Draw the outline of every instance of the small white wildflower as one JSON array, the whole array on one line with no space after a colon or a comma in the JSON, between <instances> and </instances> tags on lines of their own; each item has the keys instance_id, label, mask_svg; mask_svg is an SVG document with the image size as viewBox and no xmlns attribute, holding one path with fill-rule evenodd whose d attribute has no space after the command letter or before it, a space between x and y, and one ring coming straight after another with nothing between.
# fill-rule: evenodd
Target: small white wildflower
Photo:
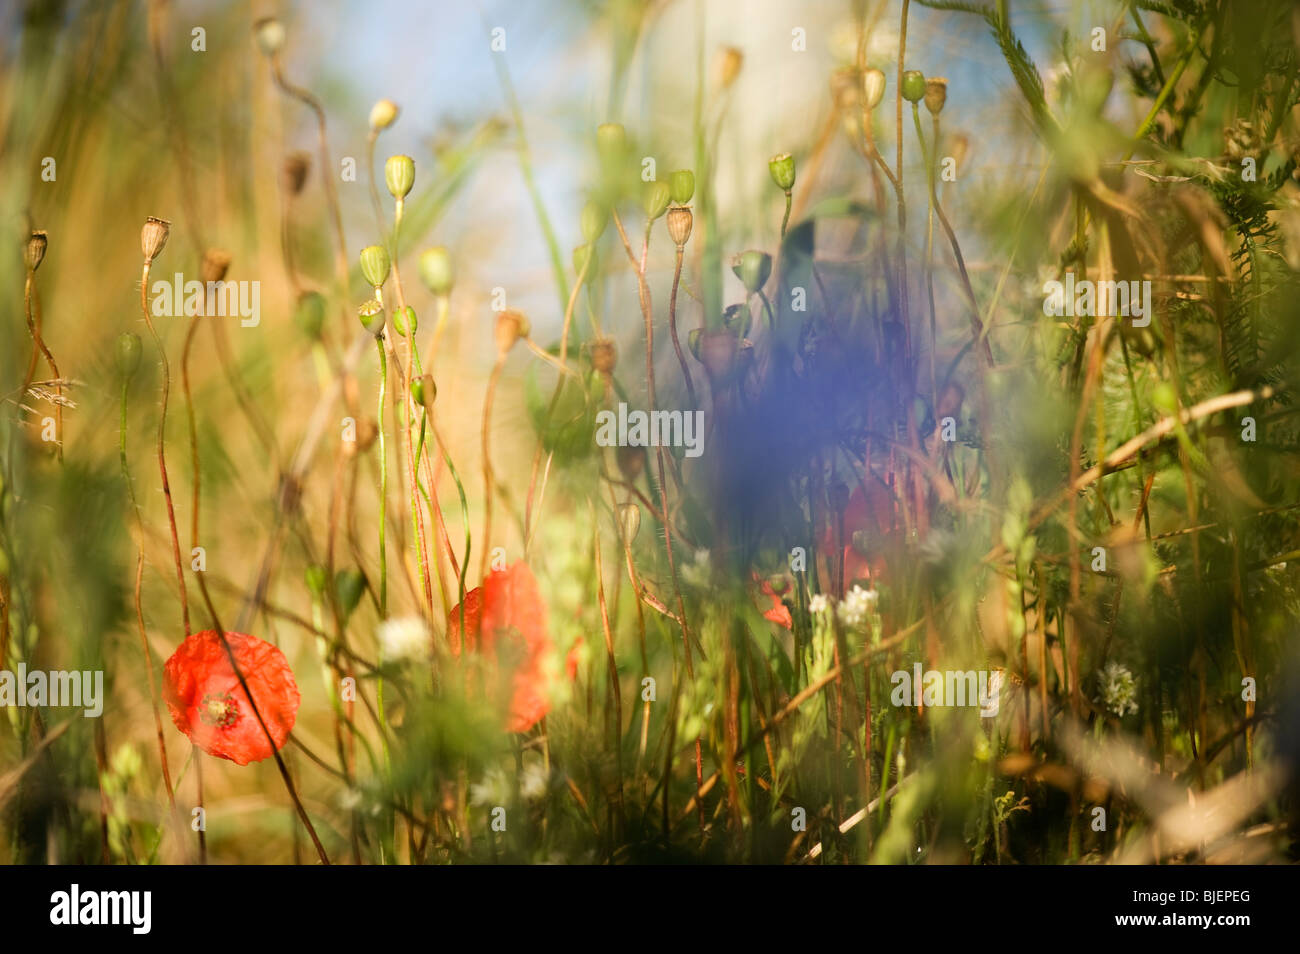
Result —
<instances>
[{"instance_id":1,"label":"small white wildflower","mask_svg":"<svg viewBox=\"0 0 1300 954\"><path fill-rule=\"evenodd\" d=\"M1120 717L1138 710L1136 680L1130 670L1114 661L1105 666L1101 686L1102 700L1108 709Z\"/></svg>"},{"instance_id":2,"label":"small white wildflower","mask_svg":"<svg viewBox=\"0 0 1300 954\"><path fill-rule=\"evenodd\" d=\"M693 562L683 567L681 572L682 578L688 585L699 588L705 588L709 586L711 581L710 558L710 551L706 549L700 549L695 552Z\"/></svg>"},{"instance_id":3,"label":"small white wildflower","mask_svg":"<svg viewBox=\"0 0 1300 954\"><path fill-rule=\"evenodd\" d=\"M379 625L377 634L383 660L388 661L416 660L427 658L430 648L430 635L428 627L420 617L408 616L385 620Z\"/></svg>"},{"instance_id":4,"label":"small white wildflower","mask_svg":"<svg viewBox=\"0 0 1300 954\"><path fill-rule=\"evenodd\" d=\"M856 584L851 591L838 606L838 614L841 624L847 628L854 629L861 627L868 621L869 615L874 609L879 595L874 589L866 590Z\"/></svg>"},{"instance_id":5,"label":"small white wildflower","mask_svg":"<svg viewBox=\"0 0 1300 954\"><path fill-rule=\"evenodd\" d=\"M809 610L812 615L817 615L825 612L830 609L831 604L829 598L824 594L816 594L811 597L809 603Z\"/></svg>"},{"instance_id":6,"label":"small white wildflower","mask_svg":"<svg viewBox=\"0 0 1300 954\"><path fill-rule=\"evenodd\" d=\"M544 766L539 762L534 762L523 769L520 785L521 793L526 800L533 801L541 797L546 793L548 786L548 774Z\"/></svg>"},{"instance_id":7,"label":"small white wildflower","mask_svg":"<svg viewBox=\"0 0 1300 954\"><path fill-rule=\"evenodd\" d=\"M480 807L504 805L509 799L509 783L504 771L494 766L487 771L481 781L470 786L469 799L472 805Z\"/></svg>"}]
</instances>

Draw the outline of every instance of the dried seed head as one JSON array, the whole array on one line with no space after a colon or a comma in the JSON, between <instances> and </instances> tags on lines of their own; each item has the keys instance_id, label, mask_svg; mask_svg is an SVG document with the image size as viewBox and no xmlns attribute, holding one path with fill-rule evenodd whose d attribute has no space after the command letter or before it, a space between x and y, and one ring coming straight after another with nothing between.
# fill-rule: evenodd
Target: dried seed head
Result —
<instances>
[{"instance_id":1,"label":"dried seed head","mask_svg":"<svg viewBox=\"0 0 1300 954\"><path fill-rule=\"evenodd\" d=\"M635 539L639 530L641 519L639 506L632 501L619 506L619 518L626 543L630 545Z\"/></svg>"},{"instance_id":2,"label":"dried seed head","mask_svg":"<svg viewBox=\"0 0 1300 954\"><path fill-rule=\"evenodd\" d=\"M255 21L253 27L255 40L262 53L268 56L276 56L284 46L286 33L283 25L276 17L265 17Z\"/></svg>"},{"instance_id":3,"label":"dried seed head","mask_svg":"<svg viewBox=\"0 0 1300 954\"><path fill-rule=\"evenodd\" d=\"M886 77L883 71L875 68L869 68L862 73L862 88L863 106L869 110L874 109L882 100L886 85Z\"/></svg>"},{"instance_id":4,"label":"dried seed head","mask_svg":"<svg viewBox=\"0 0 1300 954\"><path fill-rule=\"evenodd\" d=\"M947 88L948 81L942 77L931 77L926 80L924 100L927 110L936 117L942 110L946 102Z\"/></svg>"},{"instance_id":5,"label":"dried seed head","mask_svg":"<svg viewBox=\"0 0 1300 954\"><path fill-rule=\"evenodd\" d=\"M404 199L410 192L413 186L415 171L415 166L412 158L405 155L396 155L388 158L385 165L385 181L391 195L396 199Z\"/></svg>"},{"instance_id":6,"label":"dried seed head","mask_svg":"<svg viewBox=\"0 0 1300 954\"><path fill-rule=\"evenodd\" d=\"M45 255L48 244L47 232L39 230L35 230L30 233L24 249L24 260L28 271L35 272L39 267Z\"/></svg>"},{"instance_id":7,"label":"dried seed head","mask_svg":"<svg viewBox=\"0 0 1300 954\"><path fill-rule=\"evenodd\" d=\"M738 48L729 46L723 48L718 55L716 69L716 76L719 87L724 90L730 87L738 76L743 66L744 58L743 54Z\"/></svg>"},{"instance_id":8,"label":"dried seed head","mask_svg":"<svg viewBox=\"0 0 1300 954\"><path fill-rule=\"evenodd\" d=\"M678 170L669 173L669 181L672 201L678 205L685 205L690 202L695 190L695 177L692 170Z\"/></svg>"},{"instance_id":9,"label":"dried seed head","mask_svg":"<svg viewBox=\"0 0 1300 954\"><path fill-rule=\"evenodd\" d=\"M385 323L385 316L383 306L377 299L371 299L358 308L358 317L364 328L376 337L381 336Z\"/></svg>"},{"instance_id":10,"label":"dried seed head","mask_svg":"<svg viewBox=\"0 0 1300 954\"><path fill-rule=\"evenodd\" d=\"M690 237L693 224L693 214L689 206L676 206L668 210L666 217L667 228L671 239L679 249L684 247Z\"/></svg>"},{"instance_id":11,"label":"dried seed head","mask_svg":"<svg viewBox=\"0 0 1300 954\"><path fill-rule=\"evenodd\" d=\"M201 279L206 284L210 282L223 282L231 262L231 255L223 249L211 248L204 253L200 268Z\"/></svg>"},{"instance_id":12,"label":"dried seed head","mask_svg":"<svg viewBox=\"0 0 1300 954\"><path fill-rule=\"evenodd\" d=\"M303 188L310 169L310 157L305 152L294 152L285 158L282 166L281 175L282 187L289 196L296 196L300 194Z\"/></svg>"},{"instance_id":13,"label":"dried seed head","mask_svg":"<svg viewBox=\"0 0 1300 954\"><path fill-rule=\"evenodd\" d=\"M371 245L361 250L360 257L361 270L368 284L372 287L378 289L384 284L390 272L391 262L388 252L382 245Z\"/></svg>"},{"instance_id":14,"label":"dried seed head","mask_svg":"<svg viewBox=\"0 0 1300 954\"><path fill-rule=\"evenodd\" d=\"M580 225L583 236L587 243L595 243L603 233L606 227L608 219L608 212L604 205L592 200L585 203L580 216Z\"/></svg>"},{"instance_id":15,"label":"dried seed head","mask_svg":"<svg viewBox=\"0 0 1300 954\"><path fill-rule=\"evenodd\" d=\"M644 207L648 221L653 222L663 215L667 209L671 200L671 189L668 183L660 181L656 181L647 184L644 202Z\"/></svg>"},{"instance_id":16,"label":"dried seed head","mask_svg":"<svg viewBox=\"0 0 1300 954\"><path fill-rule=\"evenodd\" d=\"M529 336L530 332L530 325L526 317L521 312L511 309L502 312L498 315L494 333L496 344L499 354L504 355L511 349L516 342Z\"/></svg>"},{"instance_id":17,"label":"dried seed head","mask_svg":"<svg viewBox=\"0 0 1300 954\"><path fill-rule=\"evenodd\" d=\"M444 247L439 246L424 250L418 261L418 270L422 281L432 293L440 297L449 295L454 283L454 271L448 250Z\"/></svg>"},{"instance_id":18,"label":"dried seed head","mask_svg":"<svg viewBox=\"0 0 1300 954\"><path fill-rule=\"evenodd\" d=\"M916 103L923 99L926 93L926 83L924 74L920 71L914 70L904 71L902 79L902 97L910 103Z\"/></svg>"},{"instance_id":19,"label":"dried seed head","mask_svg":"<svg viewBox=\"0 0 1300 954\"><path fill-rule=\"evenodd\" d=\"M606 337L592 342L590 349L590 355L593 368L600 373L607 375L612 372L617 362L617 349L614 340Z\"/></svg>"},{"instance_id":20,"label":"dried seed head","mask_svg":"<svg viewBox=\"0 0 1300 954\"><path fill-rule=\"evenodd\" d=\"M119 335L117 342L117 361L119 371L126 380L130 380L134 375L139 365L142 349L141 337L133 333L125 332Z\"/></svg>"},{"instance_id":21,"label":"dried seed head","mask_svg":"<svg viewBox=\"0 0 1300 954\"><path fill-rule=\"evenodd\" d=\"M616 460L619 468L626 481L634 484L644 469L645 460L642 448L630 446L618 446L616 453Z\"/></svg>"},{"instance_id":22,"label":"dried seed head","mask_svg":"<svg viewBox=\"0 0 1300 954\"><path fill-rule=\"evenodd\" d=\"M143 227L141 234L141 246L146 265L150 264L163 249L169 236L170 228L170 221L150 216Z\"/></svg>"},{"instance_id":23,"label":"dried seed head","mask_svg":"<svg viewBox=\"0 0 1300 954\"><path fill-rule=\"evenodd\" d=\"M416 403L427 410L431 410L436 399L437 391L436 384L431 374L426 374L412 379L411 385L411 394Z\"/></svg>"},{"instance_id":24,"label":"dried seed head","mask_svg":"<svg viewBox=\"0 0 1300 954\"><path fill-rule=\"evenodd\" d=\"M374 104L369 115L369 126L371 130L377 132L386 129L396 121L400 111L399 106L389 99L381 99Z\"/></svg>"},{"instance_id":25,"label":"dried seed head","mask_svg":"<svg viewBox=\"0 0 1300 954\"><path fill-rule=\"evenodd\" d=\"M791 190L795 182L795 162L791 154L786 153L771 157L769 161L769 169L772 179L778 187L787 192Z\"/></svg>"}]
</instances>

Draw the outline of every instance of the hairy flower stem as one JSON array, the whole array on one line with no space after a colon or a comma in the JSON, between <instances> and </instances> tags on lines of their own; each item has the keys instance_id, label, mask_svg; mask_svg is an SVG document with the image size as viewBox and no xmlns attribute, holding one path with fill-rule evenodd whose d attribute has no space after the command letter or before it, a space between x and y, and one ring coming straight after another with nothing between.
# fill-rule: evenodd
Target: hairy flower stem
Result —
<instances>
[{"instance_id":1,"label":"hairy flower stem","mask_svg":"<svg viewBox=\"0 0 1300 954\"><path fill-rule=\"evenodd\" d=\"M785 208L781 228L781 239L784 240L787 230L789 221L791 216L792 202L792 190L785 190Z\"/></svg>"},{"instance_id":2,"label":"hairy flower stem","mask_svg":"<svg viewBox=\"0 0 1300 954\"><path fill-rule=\"evenodd\" d=\"M386 432L384 421L387 375L387 358L382 335L375 339L379 359L380 377L378 394L377 415L380 468L380 502L379 541L380 580L379 611L381 619L387 618L387 569L386 546L387 498L387 471Z\"/></svg>"},{"instance_id":3,"label":"hairy flower stem","mask_svg":"<svg viewBox=\"0 0 1300 954\"><path fill-rule=\"evenodd\" d=\"M43 339L39 317L34 318L33 303L35 292L35 271L28 268L25 285L25 314L29 330L33 338L34 347L28 370L18 396L19 402L23 400L33 380L38 352L44 355L55 381L57 399L55 403L56 427L57 434L56 449L59 461L63 460L63 431L62 396L63 382L53 355Z\"/></svg>"},{"instance_id":4,"label":"hairy flower stem","mask_svg":"<svg viewBox=\"0 0 1300 954\"><path fill-rule=\"evenodd\" d=\"M139 634L145 661L147 681L156 731L162 774L170 805L175 807L175 795L167 757L164 731L159 706L151 653L148 643L143 614L141 594L144 563L144 526L129 470L126 445L129 380L124 374L122 383L120 406L119 450L120 465L140 537L137 547L137 558L134 591L134 600Z\"/></svg>"},{"instance_id":5,"label":"hairy flower stem","mask_svg":"<svg viewBox=\"0 0 1300 954\"><path fill-rule=\"evenodd\" d=\"M485 496L482 547L480 556L479 573L480 584L486 578L488 558L491 548L491 537L494 493L494 479L490 454L490 422L495 393L505 361L506 355L505 351L499 351L490 376L485 396L481 427L482 469Z\"/></svg>"},{"instance_id":6,"label":"hairy flower stem","mask_svg":"<svg viewBox=\"0 0 1300 954\"><path fill-rule=\"evenodd\" d=\"M670 297L669 320L669 330L674 349L683 373L691 409L698 407L691 374L680 343L677 327L676 316L677 295L682 271L684 252L684 246L678 245L676 249L676 257L674 275Z\"/></svg>"},{"instance_id":7,"label":"hairy flower stem","mask_svg":"<svg viewBox=\"0 0 1300 954\"><path fill-rule=\"evenodd\" d=\"M165 349L150 316L147 300L148 280L151 266L148 261L143 266L140 293L141 308L146 324L159 352L163 373L160 413L157 440L157 454L171 537L182 612L184 631L186 638L191 634L188 601L179 544L179 537L165 459L165 430L170 384L170 371Z\"/></svg>"}]
</instances>

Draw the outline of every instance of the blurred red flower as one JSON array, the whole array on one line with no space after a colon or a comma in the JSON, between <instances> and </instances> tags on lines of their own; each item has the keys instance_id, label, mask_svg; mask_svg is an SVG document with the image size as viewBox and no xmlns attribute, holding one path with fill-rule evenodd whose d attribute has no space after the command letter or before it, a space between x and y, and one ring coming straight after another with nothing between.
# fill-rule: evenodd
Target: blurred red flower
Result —
<instances>
[{"instance_id":1,"label":"blurred red flower","mask_svg":"<svg viewBox=\"0 0 1300 954\"><path fill-rule=\"evenodd\" d=\"M844 583L847 589L855 579L879 579L885 571L885 554L889 541L894 533L897 516L895 499L889 487L874 478L868 478L866 493L861 484L855 485L849 497L843 515L843 533ZM834 553L838 533L836 516L833 512L830 516L831 525L825 529L821 543L824 552ZM867 547L865 556L852 545L854 532L863 534Z\"/></svg>"},{"instance_id":2,"label":"blurred red flower","mask_svg":"<svg viewBox=\"0 0 1300 954\"><path fill-rule=\"evenodd\" d=\"M218 633L209 629L189 636L165 664L164 695L174 725L204 752L243 765L270 757L285 741L293 727L301 696L285 656L277 647L258 638L241 633L226 632L226 639L270 733L271 741L255 715Z\"/></svg>"},{"instance_id":3,"label":"blurred red flower","mask_svg":"<svg viewBox=\"0 0 1300 954\"><path fill-rule=\"evenodd\" d=\"M525 563L517 562L502 570L492 570L482 586L467 592L464 602L466 648L497 666L505 658L512 665L511 696L506 727L510 732L525 732L537 724L550 708L547 666L554 647L547 628L547 608L539 592L535 578ZM452 655L460 656L462 647L461 626L461 609L459 605L449 613L448 636Z\"/></svg>"},{"instance_id":4,"label":"blurred red flower","mask_svg":"<svg viewBox=\"0 0 1300 954\"><path fill-rule=\"evenodd\" d=\"M788 629L792 629L792 618L789 610L768 580L763 580L760 584L761 592L772 600L772 606L762 614L764 618Z\"/></svg>"}]
</instances>

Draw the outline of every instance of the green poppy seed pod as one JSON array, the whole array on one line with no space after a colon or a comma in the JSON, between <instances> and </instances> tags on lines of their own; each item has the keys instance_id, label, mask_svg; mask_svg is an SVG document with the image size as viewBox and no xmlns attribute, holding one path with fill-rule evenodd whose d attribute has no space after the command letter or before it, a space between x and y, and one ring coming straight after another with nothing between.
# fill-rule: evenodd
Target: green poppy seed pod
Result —
<instances>
[{"instance_id":1,"label":"green poppy seed pod","mask_svg":"<svg viewBox=\"0 0 1300 954\"><path fill-rule=\"evenodd\" d=\"M283 24L276 17L263 17L254 22L253 29L256 42L262 53L268 56L275 56L284 46L286 34Z\"/></svg>"},{"instance_id":2,"label":"green poppy seed pod","mask_svg":"<svg viewBox=\"0 0 1300 954\"><path fill-rule=\"evenodd\" d=\"M415 311L410 305L402 309L395 310L393 316L393 326L398 335L405 337L408 333L408 326L410 335L414 335L418 328L418 319Z\"/></svg>"},{"instance_id":3,"label":"green poppy seed pod","mask_svg":"<svg viewBox=\"0 0 1300 954\"><path fill-rule=\"evenodd\" d=\"M415 402L427 410L431 409L436 399L437 389L432 375L427 373L421 376L413 378L411 382L411 395Z\"/></svg>"},{"instance_id":4,"label":"green poppy seed pod","mask_svg":"<svg viewBox=\"0 0 1300 954\"><path fill-rule=\"evenodd\" d=\"M445 247L439 246L424 250L418 261L418 269L421 279L429 290L434 294L441 297L449 294L454 284L454 272L449 252Z\"/></svg>"},{"instance_id":5,"label":"green poppy seed pod","mask_svg":"<svg viewBox=\"0 0 1300 954\"><path fill-rule=\"evenodd\" d=\"M733 304L724 309L722 320L724 327L737 336L742 337L748 333L752 318L752 314L746 304Z\"/></svg>"},{"instance_id":6,"label":"green poppy seed pod","mask_svg":"<svg viewBox=\"0 0 1300 954\"><path fill-rule=\"evenodd\" d=\"M647 184L644 202L644 207L648 220L652 222L665 214L671 200L671 189L668 183L660 181L656 181Z\"/></svg>"},{"instance_id":7,"label":"green poppy seed pod","mask_svg":"<svg viewBox=\"0 0 1300 954\"><path fill-rule=\"evenodd\" d=\"M31 232L24 249L24 261L28 270L34 272L40 265L45 255L48 244L48 237L45 231L36 230Z\"/></svg>"},{"instance_id":8,"label":"green poppy seed pod","mask_svg":"<svg viewBox=\"0 0 1300 954\"><path fill-rule=\"evenodd\" d=\"M692 170L678 170L669 173L669 182L672 201L678 205L687 205L692 199L695 189L695 177Z\"/></svg>"},{"instance_id":9,"label":"green poppy seed pod","mask_svg":"<svg viewBox=\"0 0 1300 954\"><path fill-rule=\"evenodd\" d=\"M667 229L672 240L678 248L684 247L691 235L693 224L693 214L690 206L676 206L668 210L666 218Z\"/></svg>"},{"instance_id":10,"label":"green poppy seed pod","mask_svg":"<svg viewBox=\"0 0 1300 954\"><path fill-rule=\"evenodd\" d=\"M358 317L363 327L377 338L381 335L385 324L384 306L376 299L371 299L362 305L358 310Z\"/></svg>"},{"instance_id":11,"label":"green poppy seed pod","mask_svg":"<svg viewBox=\"0 0 1300 954\"><path fill-rule=\"evenodd\" d=\"M778 187L787 192L791 190L795 182L795 162L792 155L788 153L773 156L769 161L769 169L772 179Z\"/></svg>"},{"instance_id":12,"label":"green poppy seed pod","mask_svg":"<svg viewBox=\"0 0 1300 954\"><path fill-rule=\"evenodd\" d=\"M400 111L399 106L389 99L381 99L374 104L369 115L369 126L372 131L379 132L391 126L396 120Z\"/></svg>"},{"instance_id":13,"label":"green poppy seed pod","mask_svg":"<svg viewBox=\"0 0 1300 954\"><path fill-rule=\"evenodd\" d=\"M169 236L170 228L170 221L151 216L146 221L141 233L141 246L146 264L150 264L163 249Z\"/></svg>"},{"instance_id":14,"label":"green poppy seed pod","mask_svg":"<svg viewBox=\"0 0 1300 954\"><path fill-rule=\"evenodd\" d=\"M586 202L581 212L580 221L581 230L586 243L595 243L603 233L606 227L608 219L608 213L605 207L596 201L593 200Z\"/></svg>"},{"instance_id":15,"label":"green poppy seed pod","mask_svg":"<svg viewBox=\"0 0 1300 954\"><path fill-rule=\"evenodd\" d=\"M1161 382L1151 391L1152 402L1156 409L1165 415L1172 415L1178 407L1177 394L1173 386L1168 382Z\"/></svg>"},{"instance_id":16,"label":"green poppy seed pod","mask_svg":"<svg viewBox=\"0 0 1300 954\"><path fill-rule=\"evenodd\" d=\"M391 195L396 199L404 199L410 192L413 186L415 171L414 159L405 155L395 155L388 158L385 164L385 181Z\"/></svg>"},{"instance_id":17,"label":"green poppy seed pod","mask_svg":"<svg viewBox=\"0 0 1300 954\"><path fill-rule=\"evenodd\" d=\"M383 246L373 245L363 249L360 254L360 260L362 272L368 284L374 288L380 288L385 282L390 272L391 262L387 251Z\"/></svg>"},{"instance_id":18,"label":"green poppy seed pod","mask_svg":"<svg viewBox=\"0 0 1300 954\"><path fill-rule=\"evenodd\" d=\"M733 263L733 270L749 293L753 294L758 292L765 284L771 274L772 266L772 258L768 253L757 250L749 250L740 254Z\"/></svg>"},{"instance_id":19,"label":"green poppy seed pod","mask_svg":"<svg viewBox=\"0 0 1300 954\"><path fill-rule=\"evenodd\" d=\"M320 338L325 319L326 305L324 297L316 291L305 291L298 298L295 309L295 322L308 338L316 341Z\"/></svg>"},{"instance_id":20,"label":"green poppy seed pod","mask_svg":"<svg viewBox=\"0 0 1300 954\"><path fill-rule=\"evenodd\" d=\"M327 573L325 568L317 564L313 564L308 566L305 572L305 580L309 590L316 600L320 600L324 594L327 581Z\"/></svg>"},{"instance_id":21,"label":"green poppy seed pod","mask_svg":"<svg viewBox=\"0 0 1300 954\"><path fill-rule=\"evenodd\" d=\"M946 101L947 85L948 81L942 77L931 77L926 79L926 86L924 101L928 111L937 117L944 107Z\"/></svg>"},{"instance_id":22,"label":"green poppy seed pod","mask_svg":"<svg viewBox=\"0 0 1300 954\"><path fill-rule=\"evenodd\" d=\"M926 83L924 74L920 71L914 70L904 71L902 79L902 97L910 103L916 103L923 99L926 92Z\"/></svg>"},{"instance_id":23,"label":"green poppy seed pod","mask_svg":"<svg viewBox=\"0 0 1300 954\"><path fill-rule=\"evenodd\" d=\"M863 73L862 86L864 107L869 110L874 109L882 100L886 86L886 77L883 71L875 68L870 68Z\"/></svg>"},{"instance_id":24,"label":"green poppy seed pod","mask_svg":"<svg viewBox=\"0 0 1300 954\"><path fill-rule=\"evenodd\" d=\"M598 127L596 133L598 154L603 161L612 162L621 161L626 150L627 142L626 128L621 124L615 123L605 123Z\"/></svg>"},{"instance_id":25,"label":"green poppy seed pod","mask_svg":"<svg viewBox=\"0 0 1300 954\"><path fill-rule=\"evenodd\" d=\"M635 539L639 530L641 521L641 515L639 507L636 503L630 502L619 506L619 518L626 543L630 545Z\"/></svg>"},{"instance_id":26,"label":"green poppy seed pod","mask_svg":"<svg viewBox=\"0 0 1300 954\"><path fill-rule=\"evenodd\" d=\"M119 372L128 380L133 377L139 365L142 351L142 345L140 337L133 333L125 332L118 336L117 345L117 357Z\"/></svg>"},{"instance_id":27,"label":"green poppy seed pod","mask_svg":"<svg viewBox=\"0 0 1300 954\"><path fill-rule=\"evenodd\" d=\"M573 251L573 262L575 275L581 275L586 267L588 280L595 274L596 270L597 259L594 246L590 244L584 244L575 247Z\"/></svg>"}]
</instances>

